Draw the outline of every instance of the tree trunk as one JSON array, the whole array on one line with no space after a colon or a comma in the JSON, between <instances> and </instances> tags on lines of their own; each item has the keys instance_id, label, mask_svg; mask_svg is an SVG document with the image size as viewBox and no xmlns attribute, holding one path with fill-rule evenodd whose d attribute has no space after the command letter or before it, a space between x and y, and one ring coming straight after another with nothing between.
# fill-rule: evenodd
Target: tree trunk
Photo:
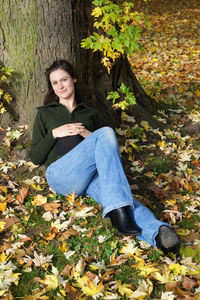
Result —
<instances>
[{"instance_id":1,"label":"tree trunk","mask_svg":"<svg viewBox=\"0 0 200 300\"><path fill-rule=\"evenodd\" d=\"M128 60L124 59L119 60L109 76L101 64L101 59L99 54L94 54L87 50L81 49L80 45L81 39L88 36L92 29L91 9L92 1L74 0L24 0L16 1L1 0L0 5L0 61L6 66L12 67L15 71L15 75L13 79L13 93L15 97L15 103L12 105L16 114L12 112L11 121L15 121L21 124L27 123L32 125L35 115L36 107L42 104L46 86L44 75L44 71L54 60L61 59L65 59L69 61L74 65L77 72L80 93L83 101L99 109L106 123L112 126L116 126L116 113L112 110L111 105L106 99L107 92L116 89L122 81L131 85L136 96L138 104L142 111L145 107L149 111L153 111L153 104L151 100L142 89L132 71ZM1 122L8 122L7 117L7 113Z\"/></svg>"}]
</instances>

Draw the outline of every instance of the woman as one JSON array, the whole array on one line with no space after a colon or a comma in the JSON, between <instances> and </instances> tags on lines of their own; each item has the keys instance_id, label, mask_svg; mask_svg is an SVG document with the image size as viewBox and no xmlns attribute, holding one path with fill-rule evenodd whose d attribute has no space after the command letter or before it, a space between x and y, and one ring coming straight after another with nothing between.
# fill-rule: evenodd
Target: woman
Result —
<instances>
[{"instance_id":1,"label":"woman","mask_svg":"<svg viewBox=\"0 0 200 300\"><path fill-rule=\"evenodd\" d=\"M163 250L164 253L173 252L178 254L179 244L179 238L173 229L167 224L156 219L152 212L132 197L130 188L121 163L119 149L116 137L114 131L109 127L101 127L97 111L76 100L75 85L77 81L72 65L63 60L55 61L47 70L46 74L48 86L48 91L45 97L44 105L38 108L37 114L34 125L30 156L34 164L45 164L47 180L52 189L58 193L65 195L73 192L78 195L88 195L94 199L103 206L103 216L110 218L113 226L123 235L137 235L138 239L145 241Z\"/></svg>"}]
</instances>

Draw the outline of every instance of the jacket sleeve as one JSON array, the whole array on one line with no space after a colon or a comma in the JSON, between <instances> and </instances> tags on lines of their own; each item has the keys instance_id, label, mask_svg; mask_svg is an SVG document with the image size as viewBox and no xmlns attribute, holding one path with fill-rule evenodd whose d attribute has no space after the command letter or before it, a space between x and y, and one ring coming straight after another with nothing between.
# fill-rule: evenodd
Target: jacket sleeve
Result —
<instances>
[{"instance_id":1,"label":"jacket sleeve","mask_svg":"<svg viewBox=\"0 0 200 300\"><path fill-rule=\"evenodd\" d=\"M54 145L56 141L53 137L51 129L48 133L42 118L42 112L39 110L36 116L33 128L32 140L30 152L30 158L33 163L37 165L41 165L45 162L50 151Z\"/></svg>"}]
</instances>

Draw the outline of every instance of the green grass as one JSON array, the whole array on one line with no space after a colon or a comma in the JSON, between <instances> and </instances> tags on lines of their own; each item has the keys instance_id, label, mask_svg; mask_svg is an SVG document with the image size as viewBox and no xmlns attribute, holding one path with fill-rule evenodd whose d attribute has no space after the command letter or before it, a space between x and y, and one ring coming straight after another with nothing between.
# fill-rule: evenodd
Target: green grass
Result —
<instances>
[{"instance_id":1,"label":"green grass","mask_svg":"<svg viewBox=\"0 0 200 300\"><path fill-rule=\"evenodd\" d=\"M158 174L165 173L169 172L172 168L174 164L173 160L172 160L168 157L151 157L147 159L147 161L146 170L151 171L152 171Z\"/></svg>"},{"instance_id":2,"label":"green grass","mask_svg":"<svg viewBox=\"0 0 200 300\"><path fill-rule=\"evenodd\" d=\"M200 216L192 214L190 218L183 218L180 224L180 226L181 228L194 229L196 232L199 231L199 227L196 225L194 224L196 223L200 223Z\"/></svg>"}]
</instances>

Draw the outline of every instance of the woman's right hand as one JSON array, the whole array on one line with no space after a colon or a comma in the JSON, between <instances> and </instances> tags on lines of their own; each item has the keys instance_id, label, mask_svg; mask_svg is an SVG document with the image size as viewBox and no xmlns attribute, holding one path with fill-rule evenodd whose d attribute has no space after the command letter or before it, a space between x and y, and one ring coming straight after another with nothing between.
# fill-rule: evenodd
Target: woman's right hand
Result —
<instances>
[{"instance_id":1,"label":"woman's right hand","mask_svg":"<svg viewBox=\"0 0 200 300\"><path fill-rule=\"evenodd\" d=\"M84 130L84 125L83 127L82 123L69 123L71 124L66 124L59 127L55 128L52 130L52 134L54 138L59 138L67 136L71 136L79 134L80 132Z\"/></svg>"}]
</instances>

